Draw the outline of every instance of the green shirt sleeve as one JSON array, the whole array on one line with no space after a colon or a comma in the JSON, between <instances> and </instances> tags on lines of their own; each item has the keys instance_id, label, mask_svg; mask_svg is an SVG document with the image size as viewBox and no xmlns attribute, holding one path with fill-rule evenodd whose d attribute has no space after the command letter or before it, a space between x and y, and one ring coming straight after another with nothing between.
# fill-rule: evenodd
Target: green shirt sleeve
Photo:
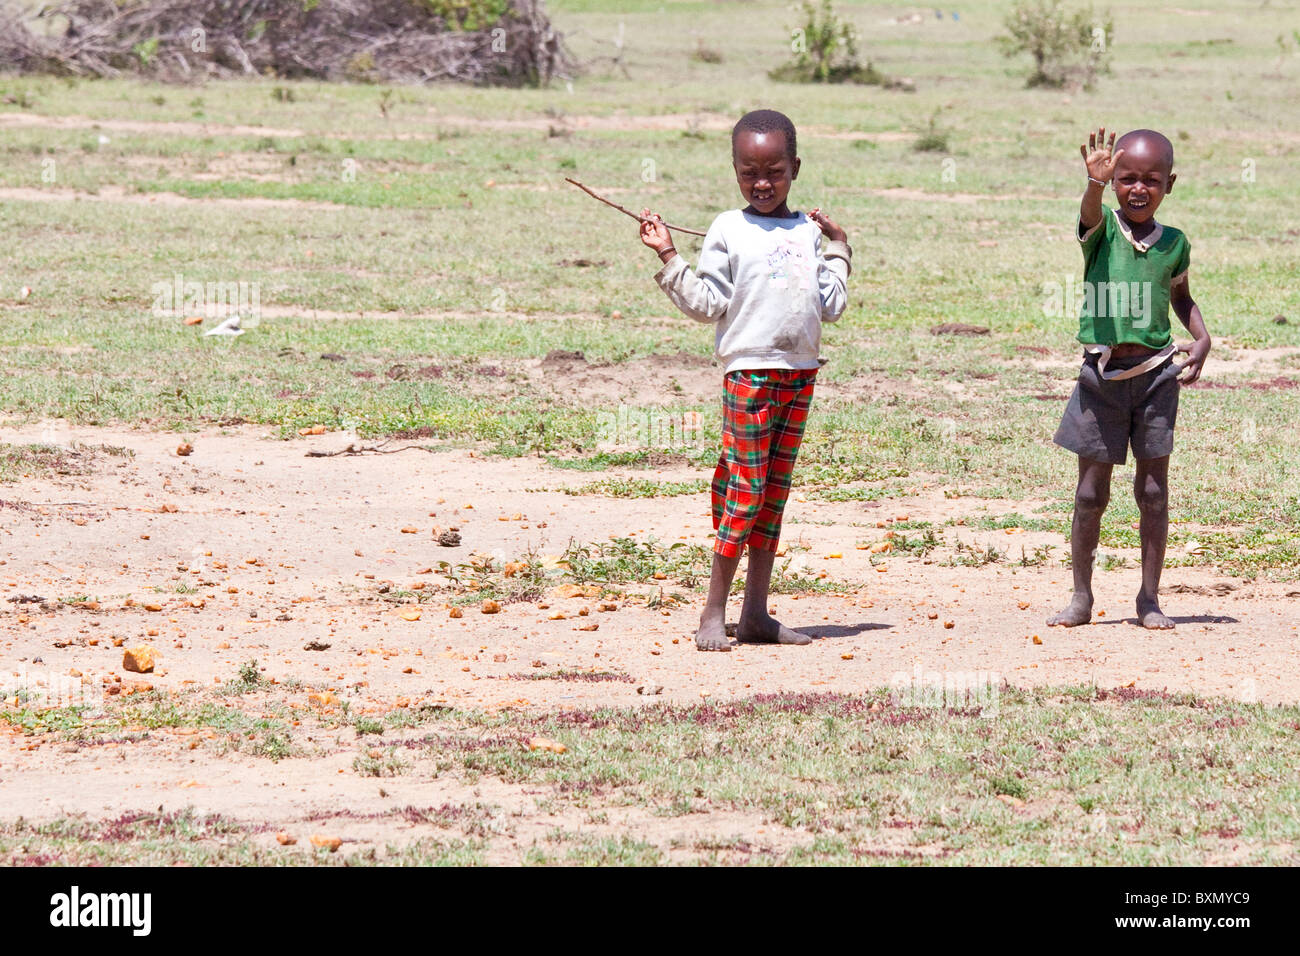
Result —
<instances>
[{"instance_id":1,"label":"green shirt sleeve","mask_svg":"<svg viewBox=\"0 0 1300 956\"><path fill-rule=\"evenodd\" d=\"M1076 221L1076 237L1080 243L1085 260L1089 259L1099 244L1104 240L1109 229L1112 216L1111 212L1107 207L1102 206L1102 219L1091 230L1085 230L1080 219Z\"/></svg>"},{"instance_id":2,"label":"green shirt sleeve","mask_svg":"<svg viewBox=\"0 0 1300 956\"><path fill-rule=\"evenodd\" d=\"M1172 270L1171 279L1176 279L1184 274L1188 271L1190 263L1190 244L1185 235L1180 237L1180 242L1176 252L1176 256Z\"/></svg>"}]
</instances>

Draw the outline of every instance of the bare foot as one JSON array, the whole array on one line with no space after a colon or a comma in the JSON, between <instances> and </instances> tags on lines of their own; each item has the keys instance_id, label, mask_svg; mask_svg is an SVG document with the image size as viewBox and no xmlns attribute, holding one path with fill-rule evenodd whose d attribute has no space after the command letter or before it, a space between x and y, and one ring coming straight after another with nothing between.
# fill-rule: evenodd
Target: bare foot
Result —
<instances>
[{"instance_id":1,"label":"bare foot","mask_svg":"<svg viewBox=\"0 0 1300 956\"><path fill-rule=\"evenodd\" d=\"M1047 620L1047 626L1060 626L1071 627L1090 623L1092 602L1087 596L1076 593L1068 606Z\"/></svg>"},{"instance_id":2,"label":"bare foot","mask_svg":"<svg viewBox=\"0 0 1300 956\"><path fill-rule=\"evenodd\" d=\"M811 642L810 637L785 627L769 615L765 614L761 617L746 618L742 616L737 629L737 641L743 643L769 643L799 645L805 645Z\"/></svg>"},{"instance_id":3,"label":"bare foot","mask_svg":"<svg viewBox=\"0 0 1300 956\"><path fill-rule=\"evenodd\" d=\"M700 627L696 634L695 639L698 651L717 651L728 652L732 649L726 635L724 622L720 619L702 619Z\"/></svg>"},{"instance_id":4,"label":"bare foot","mask_svg":"<svg viewBox=\"0 0 1300 956\"><path fill-rule=\"evenodd\" d=\"M1156 602L1139 598L1137 604L1137 611L1140 622L1143 627L1149 629L1175 629L1175 622L1163 613Z\"/></svg>"}]
</instances>

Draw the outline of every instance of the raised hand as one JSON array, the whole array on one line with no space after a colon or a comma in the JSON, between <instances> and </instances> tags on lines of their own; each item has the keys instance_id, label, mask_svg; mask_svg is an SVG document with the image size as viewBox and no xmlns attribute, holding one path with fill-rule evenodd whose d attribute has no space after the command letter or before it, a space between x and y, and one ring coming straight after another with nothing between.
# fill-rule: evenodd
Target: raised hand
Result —
<instances>
[{"instance_id":1,"label":"raised hand","mask_svg":"<svg viewBox=\"0 0 1300 956\"><path fill-rule=\"evenodd\" d=\"M1113 131L1107 142L1105 128L1100 126L1096 133L1090 133L1087 146L1080 145L1080 150L1086 166L1089 178L1103 184L1109 183L1113 176L1116 163L1126 150L1113 151L1116 135Z\"/></svg>"},{"instance_id":2,"label":"raised hand","mask_svg":"<svg viewBox=\"0 0 1300 956\"><path fill-rule=\"evenodd\" d=\"M640 214L646 221L641 222L639 232L641 241L657 253L661 253L674 247L670 232L657 214L652 214L649 209L643 209Z\"/></svg>"},{"instance_id":3,"label":"raised hand","mask_svg":"<svg viewBox=\"0 0 1300 956\"><path fill-rule=\"evenodd\" d=\"M846 241L846 234L843 228L835 223L821 212L819 208L815 208L808 215L811 220L817 224L826 238L832 241Z\"/></svg>"}]
</instances>

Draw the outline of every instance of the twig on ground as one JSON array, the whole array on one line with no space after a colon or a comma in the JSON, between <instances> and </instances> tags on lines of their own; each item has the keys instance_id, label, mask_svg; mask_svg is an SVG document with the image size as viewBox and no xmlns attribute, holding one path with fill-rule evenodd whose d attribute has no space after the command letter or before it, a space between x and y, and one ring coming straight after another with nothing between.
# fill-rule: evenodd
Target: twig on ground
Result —
<instances>
[{"instance_id":1,"label":"twig on ground","mask_svg":"<svg viewBox=\"0 0 1300 956\"><path fill-rule=\"evenodd\" d=\"M388 442L388 440L374 446L357 446L351 443L343 449L335 451L308 450L305 457L333 457L346 455L377 454L392 454L411 449L433 451L428 446L418 445L408 445L390 449L383 448Z\"/></svg>"}]
</instances>

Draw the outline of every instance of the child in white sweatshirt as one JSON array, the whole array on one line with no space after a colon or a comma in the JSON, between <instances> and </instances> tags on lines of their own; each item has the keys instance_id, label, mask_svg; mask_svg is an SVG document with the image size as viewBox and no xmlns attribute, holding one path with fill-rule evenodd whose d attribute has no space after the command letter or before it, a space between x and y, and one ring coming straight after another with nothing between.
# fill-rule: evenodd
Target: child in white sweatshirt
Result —
<instances>
[{"instance_id":1,"label":"child in white sweatshirt","mask_svg":"<svg viewBox=\"0 0 1300 956\"><path fill-rule=\"evenodd\" d=\"M672 301L689 317L715 324L715 350L724 367L723 448L712 484L713 521L716 531L709 593L695 642L701 651L730 651L725 631L725 603L745 545L749 545L749 565L737 637L739 642L807 644L811 638L782 625L769 615L767 601L785 502L819 367L821 322L837 320L844 310L851 255L844 230L815 209L809 214L790 212L786 200L800 167L793 124L781 113L763 109L742 116L732 133L733 164L746 208L721 213L709 229L695 273L675 251L668 228L648 210L642 210L641 241L658 253L664 266L654 278Z\"/></svg>"}]
</instances>

